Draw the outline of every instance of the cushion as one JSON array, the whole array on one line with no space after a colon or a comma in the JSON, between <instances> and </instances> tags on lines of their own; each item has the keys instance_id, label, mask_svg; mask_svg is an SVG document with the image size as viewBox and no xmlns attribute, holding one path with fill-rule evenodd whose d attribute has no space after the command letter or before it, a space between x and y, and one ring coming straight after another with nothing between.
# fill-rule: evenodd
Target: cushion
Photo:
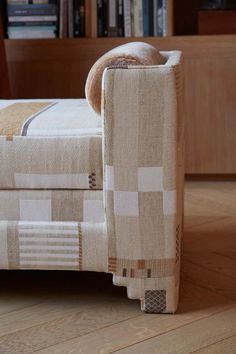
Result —
<instances>
[{"instance_id":1,"label":"cushion","mask_svg":"<svg viewBox=\"0 0 236 354\"><path fill-rule=\"evenodd\" d=\"M104 222L103 191L101 190L77 190L70 189L66 190L56 189L38 190L26 189L16 190L0 190L0 220L33 222L38 221L62 221L69 222L73 221L78 222Z\"/></svg>"},{"instance_id":2,"label":"cushion","mask_svg":"<svg viewBox=\"0 0 236 354\"><path fill-rule=\"evenodd\" d=\"M160 65L165 63L165 59L161 55L157 49L149 44L142 42L132 42L120 46L113 49L106 53L95 62L90 71L87 78L85 88L85 93L87 101L97 114L101 114L101 89L102 77L104 69L111 66L138 65Z\"/></svg>"},{"instance_id":3,"label":"cushion","mask_svg":"<svg viewBox=\"0 0 236 354\"><path fill-rule=\"evenodd\" d=\"M1 163L0 176L0 189L102 189L102 135L101 120L88 105L86 100L40 100L0 101L0 159Z\"/></svg>"}]
</instances>

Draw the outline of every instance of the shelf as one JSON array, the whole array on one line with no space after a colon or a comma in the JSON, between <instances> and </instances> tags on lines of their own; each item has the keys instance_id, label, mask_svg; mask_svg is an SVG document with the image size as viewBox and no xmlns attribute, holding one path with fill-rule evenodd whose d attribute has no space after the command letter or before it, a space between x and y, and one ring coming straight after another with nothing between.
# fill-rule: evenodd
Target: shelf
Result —
<instances>
[{"instance_id":1,"label":"shelf","mask_svg":"<svg viewBox=\"0 0 236 354\"><path fill-rule=\"evenodd\" d=\"M235 137L236 123L235 119L236 103L235 99L236 91L236 35L213 35L211 36L179 36L160 38L156 37L144 38L91 38L71 39L5 40L10 79L14 98L69 98L84 97L84 86L87 75L94 62L103 54L112 48L125 42L142 40L154 45L160 50L171 50L178 49L183 51L184 57L184 75L185 87L184 102L186 122L186 146L188 147L186 155L186 173L236 173L235 151L236 147Z\"/></svg>"}]
</instances>

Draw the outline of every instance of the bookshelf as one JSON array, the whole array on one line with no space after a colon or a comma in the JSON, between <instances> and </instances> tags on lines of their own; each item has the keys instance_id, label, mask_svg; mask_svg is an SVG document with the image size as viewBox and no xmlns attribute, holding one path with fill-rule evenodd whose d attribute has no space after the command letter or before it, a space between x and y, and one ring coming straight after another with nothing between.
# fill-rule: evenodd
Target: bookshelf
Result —
<instances>
[{"instance_id":1,"label":"bookshelf","mask_svg":"<svg viewBox=\"0 0 236 354\"><path fill-rule=\"evenodd\" d=\"M234 152L236 148L235 132L236 128L235 114L236 110L236 35L198 35L198 11L200 7L200 0L175 0L173 28L174 35L165 37L126 38L122 37L112 38L93 38L31 39L13 40L5 39L5 44L12 94L12 98L71 98L84 97L84 86L88 71L96 60L108 50L118 45L134 40L145 41L155 46L160 50L169 50L178 49L184 52L184 60L185 94L184 98L186 122L186 174L236 174L236 161Z\"/></svg>"}]
</instances>

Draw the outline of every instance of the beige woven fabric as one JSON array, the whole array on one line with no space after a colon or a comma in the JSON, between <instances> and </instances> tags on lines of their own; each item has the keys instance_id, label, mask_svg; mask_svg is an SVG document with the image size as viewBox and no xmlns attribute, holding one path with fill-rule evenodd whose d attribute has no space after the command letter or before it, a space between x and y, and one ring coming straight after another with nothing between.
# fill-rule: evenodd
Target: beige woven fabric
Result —
<instances>
[{"instance_id":1,"label":"beige woven fabric","mask_svg":"<svg viewBox=\"0 0 236 354\"><path fill-rule=\"evenodd\" d=\"M15 101L2 100L0 104L0 189L22 189L26 188L35 189L102 189L102 143L101 120L89 107L85 100L69 100L33 101L29 100Z\"/></svg>"},{"instance_id":2,"label":"beige woven fabric","mask_svg":"<svg viewBox=\"0 0 236 354\"><path fill-rule=\"evenodd\" d=\"M103 78L104 155L104 184L106 215L108 231L109 252L109 269L114 275L114 283L120 285L127 286L129 297L142 299L143 309L148 312L175 312L178 303L180 235L182 230L183 180L183 129L181 107L182 88L181 77L181 55L179 51L162 53L166 58L166 64L158 66L115 68L106 69Z\"/></svg>"},{"instance_id":3,"label":"beige woven fabric","mask_svg":"<svg viewBox=\"0 0 236 354\"><path fill-rule=\"evenodd\" d=\"M83 223L71 222L46 222L0 221L0 269L53 269L70 270L107 271L107 237L105 223L81 222Z\"/></svg>"},{"instance_id":4,"label":"beige woven fabric","mask_svg":"<svg viewBox=\"0 0 236 354\"><path fill-rule=\"evenodd\" d=\"M2 190L0 193L0 220L17 221L54 221L99 222L104 222L103 191L81 190Z\"/></svg>"}]
</instances>

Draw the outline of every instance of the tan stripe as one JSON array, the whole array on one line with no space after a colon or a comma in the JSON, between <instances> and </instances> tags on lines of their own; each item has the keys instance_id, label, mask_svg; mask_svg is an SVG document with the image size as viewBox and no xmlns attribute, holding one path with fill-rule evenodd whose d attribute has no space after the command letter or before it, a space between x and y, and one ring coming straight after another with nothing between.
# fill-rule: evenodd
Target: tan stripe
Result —
<instances>
[{"instance_id":1,"label":"tan stripe","mask_svg":"<svg viewBox=\"0 0 236 354\"><path fill-rule=\"evenodd\" d=\"M0 136L6 136L7 140L11 141L13 136L17 136L21 135L22 127L27 120L34 115L38 113L52 104L51 102L18 102L20 103L15 103L0 110Z\"/></svg>"},{"instance_id":2,"label":"tan stripe","mask_svg":"<svg viewBox=\"0 0 236 354\"><path fill-rule=\"evenodd\" d=\"M83 248L82 241L82 230L81 223L78 223L78 232L79 248L79 270L82 270L82 255L83 257L82 250L82 246Z\"/></svg>"},{"instance_id":3,"label":"tan stripe","mask_svg":"<svg viewBox=\"0 0 236 354\"><path fill-rule=\"evenodd\" d=\"M19 269L35 269L56 270L74 270L78 271L78 266L69 266L65 263L64 265L34 265L32 264L28 265L20 264Z\"/></svg>"},{"instance_id":4,"label":"tan stripe","mask_svg":"<svg viewBox=\"0 0 236 354\"><path fill-rule=\"evenodd\" d=\"M18 222L11 221L9 222L8 223L7 230L7 234L8 254L8 259L9 269L18 269L19 267L19 247L18 228Z\"/></svg>"},{"instance_id":5,"label":"tan stripe","mask_svg":"<svg viewBox=\"0 0 236 354\"><path fill-rule=\"evenodd\" d=\"M44 254L46 253L55 255L58 254L72 255L79 256L79 254L78 250L54 250L38 249L23 249L21 246L20 248L20 252L24 254L28 254L32 255L33 258L34 256L34 254Z\"/></svg>"}]
</instances>

